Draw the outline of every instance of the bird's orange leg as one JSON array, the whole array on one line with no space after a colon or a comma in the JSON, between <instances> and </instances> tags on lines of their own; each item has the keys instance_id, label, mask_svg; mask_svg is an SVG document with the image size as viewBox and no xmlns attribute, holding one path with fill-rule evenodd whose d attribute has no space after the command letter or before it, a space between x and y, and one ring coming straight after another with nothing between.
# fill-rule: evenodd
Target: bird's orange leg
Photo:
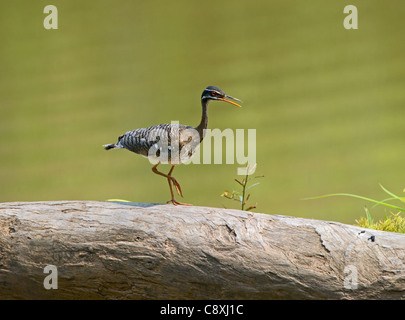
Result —
<instances>
[{"instance_id":1,"label":"bird's orange leg","mask_svg":"<svg viewBox=\"0 0 405 320\"><path fill-rule=\"evenodd\" d=\"M169 179L168 178L169 188L170 186L171 198L172 196L171 200L167 201L167 203L171 203L170 202L174 205L186 205L190 206L192 204L183 203L178 201L174 198L174 194L172 189L171 180Z\"/></svg>"},{"instance_id":2,"label":"bird's orange leg","mask_svg":"<svg viewBox=\"0 0 405 320\"><path fill-rule=\"evenodd\" d=\"M183 197L182 191L180 186L176 179L173 177L171 175L174 169L175 165L172 165L172 167L169 172L168 175L171 178L169 179L168 180L170 185L170 182L174 182L173 183L176 189L177 193Z\"/></svg>"},{"instance_id":3,"label":"bird's orange leg","mask_svg":"<svg viewBox=\"0 0 405 320\"><path fill-rule=\"evenodd\" d=\"M171 184L171 179L168 179L168 181L172 197L172 199L166 202L168 203L170 202L174 204L175 205L192 205L190 204L179 202L176 200L175 200ZM172 167L168 174L168 176L175 180L173 180L173 184L175 184L176 190L179 193L180 190L180 195L183 197L180 186L175 178L174 179L171 175L174 169L175 165L172 165Z\"/></svg>"},{"instance_id":4,"label":"bird's orange leg","mask_svg":"<svg viewBox=\"0 0 405 320\"><path fill-rule=\"evenodd\" d=\"M168 180L171 196L171 200L168 201L168 203L170 202L174 204L175 205L190 205L190 204L179 202L176 200L175 200L171 182L172 184L172 181L176 189L177 193L183 197L182 191L180 186L176 179L173 177L171 175L174 169L175 165L172 165L172 167L168 174L167 175L157 170L157 166L161 163L159 161L159 163L155 165L152 169L153 172L162 176L166 177Z\"/></svg>"},{"instance_id":5,"label":"bird's orange leg","mask_svg":"<svg viewBox=\"0 0 405 320\"><path fill-rule=\"evenodd\" d=\"M161 163L159 161L152 169L152 171L157 174L167 178L169 181L173 182L174 185L176 189L177 193L183 197L181 188L179 184L175 178L171 176L171 174L174 168L174 164L172 167L170 171L169 170L169 174L165 174L157 170L157 166ZM170 185L171 187L171 184Z\"/></svg>"}]
</instances>

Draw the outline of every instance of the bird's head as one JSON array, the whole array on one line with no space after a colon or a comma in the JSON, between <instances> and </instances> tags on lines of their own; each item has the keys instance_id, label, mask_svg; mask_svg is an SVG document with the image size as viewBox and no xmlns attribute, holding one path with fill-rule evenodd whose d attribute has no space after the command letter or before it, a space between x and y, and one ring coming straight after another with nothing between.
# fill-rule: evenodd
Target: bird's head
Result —
<instances>
[{"instance_id":1,"label":"bird's head","mask_svg":"<svg viewBox=\"0 0 405 320\"><path fill-rule=\"evenodd\" d=\"M241 107L240 105L230 100L234 100L236 101L243 102L242 101L236 98L226 95L220 88L213 86L208 86L203 92L201 98L201 100L215 100L224 101L239 107Z\"/></svg>"}]
</instances>

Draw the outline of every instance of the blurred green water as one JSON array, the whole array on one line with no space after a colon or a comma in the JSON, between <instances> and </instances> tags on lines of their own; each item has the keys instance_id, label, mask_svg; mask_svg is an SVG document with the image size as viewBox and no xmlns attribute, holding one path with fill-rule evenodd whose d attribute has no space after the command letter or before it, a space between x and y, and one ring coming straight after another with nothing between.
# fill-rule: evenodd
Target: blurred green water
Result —
<instances>
[{"instance_id":1,"label":"blurred green water","mask_svg":"<svg viewBox=\"0 0 405 320\"><path fill-rule=\"evenodd\" d=\"M405 3L399 0L381 1L350 1L359 9L359 29L348 31L343 28L343 11L346 1L128 1L17 1L3 2L0 13L0 201L60 200L65 199L101 200L119 198L142 202L164 202L170 198L167 182L150 171L151 165L147 160L124 150L104 151L100 145L115 142L119 135L131 129L174 121L197 126L201 117L200 94L207 85L219 85L226 93L244 100L244 109L214 102L210 106L209 128L257 128L257 174L266 175L252 191L252 205L257 201L257 212L291 215L352 223L364 213L364 203L357 199L337 198L302 201L305 197L337 192L353 193L381 199L385 198L378 182L399 195L405 186L405 105L405 62L404 57ZM219 196L226 189L236 188L236 165L190 165L177 167L174 174L183 187L185 201L195 205L237 208L236 204ZM59 30L43 29L43 8L50 3L58 7L59 14ZM376 217L384 215L384 210L373 209Z\"/></svg>"}]
</instances>

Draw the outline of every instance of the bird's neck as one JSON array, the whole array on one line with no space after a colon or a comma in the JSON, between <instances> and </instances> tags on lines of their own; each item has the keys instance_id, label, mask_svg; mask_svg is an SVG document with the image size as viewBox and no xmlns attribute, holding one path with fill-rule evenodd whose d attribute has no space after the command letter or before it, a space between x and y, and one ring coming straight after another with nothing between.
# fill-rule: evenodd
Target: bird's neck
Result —
<instances>
[{"instance_id":1,"label":"bird's neck","mask_svg":"<svg viewBox=\"0 0 405 320\"><path fill-rule=\"evenodd\" d=\"M196 129L199 134L200 138L200 142L202 141L205 135L205 130L203 129L206 129L208 124L208 104L209 100L208 99L204 99L203 101L202 99L202 116L200 124L196 127Z\"/></svg>"}]
</instances>

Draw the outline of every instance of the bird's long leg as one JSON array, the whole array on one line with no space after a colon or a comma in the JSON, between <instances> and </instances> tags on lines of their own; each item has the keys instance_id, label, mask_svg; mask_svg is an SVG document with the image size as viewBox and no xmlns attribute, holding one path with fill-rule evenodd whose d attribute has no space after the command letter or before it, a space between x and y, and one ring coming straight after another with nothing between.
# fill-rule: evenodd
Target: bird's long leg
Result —
<instances>
[{"instance_id":1,"label":"bird's long leg","mask_svg":"<svg viewBox=\"0 0 405 320\"><path fill-rule=\"evenodd\" d=\"M174 169L175 165L172 165L172 167L169 172L168 175L171 178L167 181L169 181L169 185L170 185L172 181L176 189L177 193L183 197L182 191L180 186L176 179L173 177L171 175Z\"/></svg>"},{"instance_id":2,"label":"bird's long leg","mask_svg":"<svg viewBox=\"0 0 405 320\"><path fill-rule=\"evenodd\" d=\"M171 200L168 201L168 203L170 202L174 204L175 205L191 205L189 204L180 202L176 200L175 200L173 191L172 186L172 181L175 186L176 190L179 195L183 196L182 193L181 188L179 184L175 178L171 176L172 173L174 169L175 165L173 165L171 169L167 175L157 170L157 166L161 163L157 163L152 169L153 172L162 176L166 177L168 180L171 196Z\"/></svg>"},{"instance_id":3,"label":"bird's long leg","mask_svg":"<svg viewBox=\"0 0 405 320\"><path fill-rule=\"evenodd\" d=\"M174 182L173 183L176 189L177 193L183 197L181 188L179 184L175 178L171 176L171 174L174 168L174 164L168 174L165 174L157 170L157 166L161 163L159 161L152 169L153 172L159 175L166 177L169 181L170 188L171 186L170 182Z\"/></svg>"},{"instance_id":4,"label":"bird's long leg","mask_svg":"<svg viewBox=\"0 0 405 320\"><path fill-rule=\"evenodd\" d=\"M174 205L186 205L190 206L191 204L184 203L177 201L174 197L173 188L172 190L171 180L169 179L168 178L169 188L170 186L171 198L172 196L171 200L167 201L167 203L171 203L170 202Z\"/></svg>"}]
</instances>

